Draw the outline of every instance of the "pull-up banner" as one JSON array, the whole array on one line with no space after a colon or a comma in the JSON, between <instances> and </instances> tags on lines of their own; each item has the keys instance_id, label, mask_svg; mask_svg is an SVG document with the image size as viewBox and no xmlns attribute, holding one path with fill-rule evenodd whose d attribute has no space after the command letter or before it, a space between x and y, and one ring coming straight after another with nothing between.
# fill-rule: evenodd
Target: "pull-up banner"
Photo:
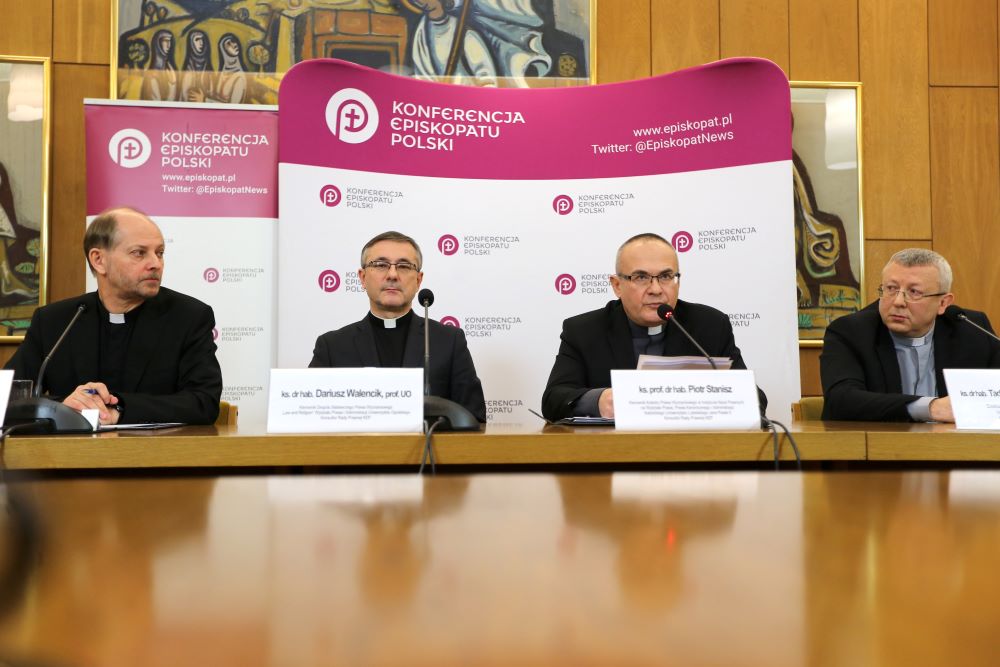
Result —
<instances>
[{"instance_id":1,"label":"pull-up banner","mask_svg":"<svg viewBox=\"0 0 1000 667\"><path fill-rule=\"evenodd\" d=\"M274 359L274 275L277 204L277 116L274 107L121 102L87 100L85 111L87 141L88 223L101 211L116 206L133 206L150 215L162 230L166 242L164 285L199 299L213 307L216 320L214 332L224 383L222 399L239 405L241 423L263 425L266 419L268 374ZM88 290L97 288L88 272Z\"/></svg>"},{"instance_id":2,"label":"pull-up banner","mask_svg":"<svg viewBox=\"0 0 1000 667\"><path fill-rule=\"evenodd\" d=\"M317 335L363 318L369 305L357 276L362 245L378 233L392 229L415 237L423 250L424 285L437 294L431 317L464 330L485 390L489 420L495 424L537 424L527 408L537 408L558 347L562 320L615 299L609 284L619 244L637 233L654 232L672 241L679 254L682 299L709 304L728 314L744 358L769 398L774 418L786 417L799 391L791 189L790 103L787 78L773 63L755 59L733 59L645 80L601 86L544 90L476 89L402 78L336 60L311 60L295 66L282 81L279 100L279 366L296 367L308 364Z\"/></svg>"}]
</instances>

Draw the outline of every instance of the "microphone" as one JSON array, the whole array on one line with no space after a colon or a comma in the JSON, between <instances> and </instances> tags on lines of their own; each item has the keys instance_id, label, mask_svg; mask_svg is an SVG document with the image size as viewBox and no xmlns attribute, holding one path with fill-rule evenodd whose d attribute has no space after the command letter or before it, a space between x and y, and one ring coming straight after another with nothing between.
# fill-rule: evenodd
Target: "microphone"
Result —
<instances>
[{"instance_id":1,"label":"microphone","mask_svg":"<svg viewBox=\"0 0 1000 667\"><path fill-rule=\"evenodd\" d=\"M32 398L9 401L3 424L5 430L16 426L19 434L80 433L91 433L95 430L79 412L57 401L40 396L46 368L54 354L78 319L87 309L86 304L81 303L73 316L40 366Z\"/></svg>"},{"instance_id":2,"label":"microphone","mask_svg":"<svg viewBox=\"0 0 1000 667\"><path fill-rule=\"evenodd\" d=\"M39 398L41 394L43 378L46 368L54 354L59 348L61 344L80 316L86 311L87 307L85 303L81 303L65 329L41 364L34 387L33 394L33 398Z\"/></svg>"},{"instance_id":3,"label":"microphone","mask_svg":"<svg viewBox=\"0 0 1000 667\"><path fill-rule=\"evenodd\" d=\"M430 361L429 338L429 321L428 310L434 301L434 293L430 290L424 287L418 294L418 301L424 308L425 331L424 340L424 396L430 396Z\"/></svg>"},{"instance_id":4,"label":"microphone","mask_svg":"<svg viewBox=\"0 0 1000 667\"><path fill-rule=\"evenodd\" d=\"M947 319L953 322L964 322L972 326L999 342L1000 342L1000 337L987 329L977 324L968 318L963 309L953 304L947 307L943 315Z\"/></svg>"},{"instance_id":5,"label":"microphone","mask_svg":"<svg viewBox=\"0 0 1000 667\"><path fill-rule=\"evenodd\" d=\"M425 288L418 293L418 301L424 308L424 420L433 424L427 434L434 430L475 431L480 430L480 424L474 415L462 405L448 399L432 395L430 387L430 353L429 340L431 324L428 313L428 308L434 303L434 296L432 291Z\"/></svg>"},{"instance_id":6,"label":"microphone","mask_svg":"<svg viewBox=\"0 0 1000 667\"><path fill-rule=\"evenodd\" d=\"M673 308L669 304L663 303L657 309L657 315L666 322L672 322L706 359L714 370L718 369L714 360L680 323L677 319Z\"/></svg>"}]
</instances>

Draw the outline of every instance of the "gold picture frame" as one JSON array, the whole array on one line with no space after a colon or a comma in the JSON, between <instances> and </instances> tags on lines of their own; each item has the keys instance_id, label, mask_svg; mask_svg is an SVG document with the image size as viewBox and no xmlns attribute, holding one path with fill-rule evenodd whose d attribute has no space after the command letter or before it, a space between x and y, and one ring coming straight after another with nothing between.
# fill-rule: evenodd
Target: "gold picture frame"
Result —
<instances>
[{"instance_id":1,"label":"gold picture frame","mask_svg":"<svg viewBox=\"0 0 1000 667\"><path fill-rule=\"evenodd\" d=\"M0 55L0 328L0 343L19 343L23 338L35 310L47 302L47 284L49 233L49 186L51 123L51 67L50 58Z\"/></svg>"},{"instance_id":2,"label":"gold picture frame","mask_svg":"<svg viewBox=\"0 0 1000 667\"><path fill-rule=\"evenodd\" d=\"M791 82L793 173L793 213L795 236L799 347L821 347L826 327L836 318L865 308L862 130L862 84L855 82L797 82Z\"/></svg>"},{"instance_id":3,"label":"gold picture frame","mask_svg":"<svg viewBox=\"0 0 1000 667\"><path fill-rule=\"evenodd\" d=\"M312 58L337 57L395 73L450 83L507 87L562 87L596 83L595 52L596 0L541 0L522 16L508 17L511 9L498 4L491 17L487 0L470 13L471 2L443 0L445 20L456 23L447 45L435 30L428 3L411 0L275 0L266 4L250 0L112 0L111 99L228 103L276 104L281 76L295 63ZM512 48L497 47L507 37ZM527 37L509 34L520 29Z\"/></svg>"}]
</instances>

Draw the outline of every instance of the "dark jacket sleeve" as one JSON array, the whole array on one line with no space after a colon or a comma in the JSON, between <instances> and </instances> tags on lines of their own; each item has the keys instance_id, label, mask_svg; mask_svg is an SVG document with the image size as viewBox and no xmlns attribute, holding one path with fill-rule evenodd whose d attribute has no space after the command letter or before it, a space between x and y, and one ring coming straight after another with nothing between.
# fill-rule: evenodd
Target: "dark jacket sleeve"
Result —
<instances>
[{"instance_id":1,"label":"dark jacket sleeve","mask_svg":"<svg viewBox=\"0 0 1000 667\"><path fill-rule=\"evenodd\" d=\"M450 358L450 398L467 409L482 423L486 423L486 410L484 394L481 382L477 374L464 332L460 329L451 327L440 327L453 332L452 341L452 349L446 358Z\"/></svg>"},{"instance_id":2,"label":"dark jacket sleeve","mask_svg":"<svg viewBox=\"0 0 1000 667\"><path fill-rule=\"evenodd\" d=\"M40 315L40 309L35 309L30 326L22 342L13 356L5 365L5 369L14 371L16 379L20 379L36 381L41 364L44 358L42 342L42 321Z\"/></svg>"},{"instance_id":3,"label":"dark jacket sleeve","mask_svg":"<svg viewBox=\"0 0 1000 667\"><path fill-rule=\"evenodd\" d=\"M333 332L328 332L318 337L314 347L313 357L308 366L310 368L325 368L332 367L332 362L329 347L328 340L333 334Z\"/></svg>"},{"instance_id":4,"label":"dark jacket sleeve","mask_svg":"<svg viewBox=\"0 0 1000 667\"><path fill-rule=\"evenodd\" d=\"M121 392L117 394L125 406L119 423L180 422L191 424L213 424L218 415L223 383L221 369L216 356L216 345L211 334L215 323L213 309L201 303L195 312L177 313L177 317L191 317L189 324L180 332L182 339L176 352L177 378L173 392L160 393L157 387L148 393L141 382L137 392Z\"/></svg>"},{"instance_id":5,"label":"dark jacket sleeve","mask_svg":"<svg viewBox=\"0 0 1000 667\"><path fill-rule=\"evenodd\" d=\"M824 337L824 347L820 357L821 375L824 397L823 420L888 421L906 422L912 420L907 410L907 405L921 397L916 395L897 393L887 386L878 360L876 337L862 312L843 317L828 325Z\"/></svg>"},{"instance_id":6,"label":"dark jacket sleeve","mask_svg":"<svg viewBox=\"0 0 1000 667\"><path fill-rule=\"evenodd\" d=\"M573 406L591 387L587 386L586 362L579 341L575 341L568 319L563 324L560 340L560 346L542 397L542 414L548 421L555 421L572 416ZM607 386L611 386L609 377Z\"/></svg>"}]
</instances>

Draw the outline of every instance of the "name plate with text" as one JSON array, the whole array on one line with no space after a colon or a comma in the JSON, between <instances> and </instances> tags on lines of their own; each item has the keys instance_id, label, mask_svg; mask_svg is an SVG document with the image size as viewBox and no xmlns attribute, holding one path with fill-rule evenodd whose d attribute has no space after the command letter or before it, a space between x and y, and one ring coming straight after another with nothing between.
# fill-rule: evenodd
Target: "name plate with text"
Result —
<instances>
[{"instance_id":1,"label":"name plate with text","mask_svg":"<svg viewBox=\"0 0 1000 667\"><path fill-rule=\"evenodd\" d=\"M1000 369L943 369L943 373L950 397L956 425L960 429L1000 430Z\"/></svg>"},{"instance_id":2,"label":"name plate with text","mask_svg":"<svg viewBox=\"0 0 1000 667\"><path fill-rule=\"evenodd\" d=\"M315 368L311 369L272 369L270 376L267 428L268 433L322 433L393 432L410 433L423 431L423 370L413 368Z\"/></svg>"},{"instance_id":3,"label":"name plate with text","mask_svg":"<svg viewBox=\"0 0 1000 667\"><path fill-rule=\"evenodd\" d=\"M760 428L760 415L757 391L752 370L727 371L662 371L612 370L611 375L614 400L615 424L617 430L659 430L670 431L693 430L743 430Z\"/></svg>"}]
</instances>

